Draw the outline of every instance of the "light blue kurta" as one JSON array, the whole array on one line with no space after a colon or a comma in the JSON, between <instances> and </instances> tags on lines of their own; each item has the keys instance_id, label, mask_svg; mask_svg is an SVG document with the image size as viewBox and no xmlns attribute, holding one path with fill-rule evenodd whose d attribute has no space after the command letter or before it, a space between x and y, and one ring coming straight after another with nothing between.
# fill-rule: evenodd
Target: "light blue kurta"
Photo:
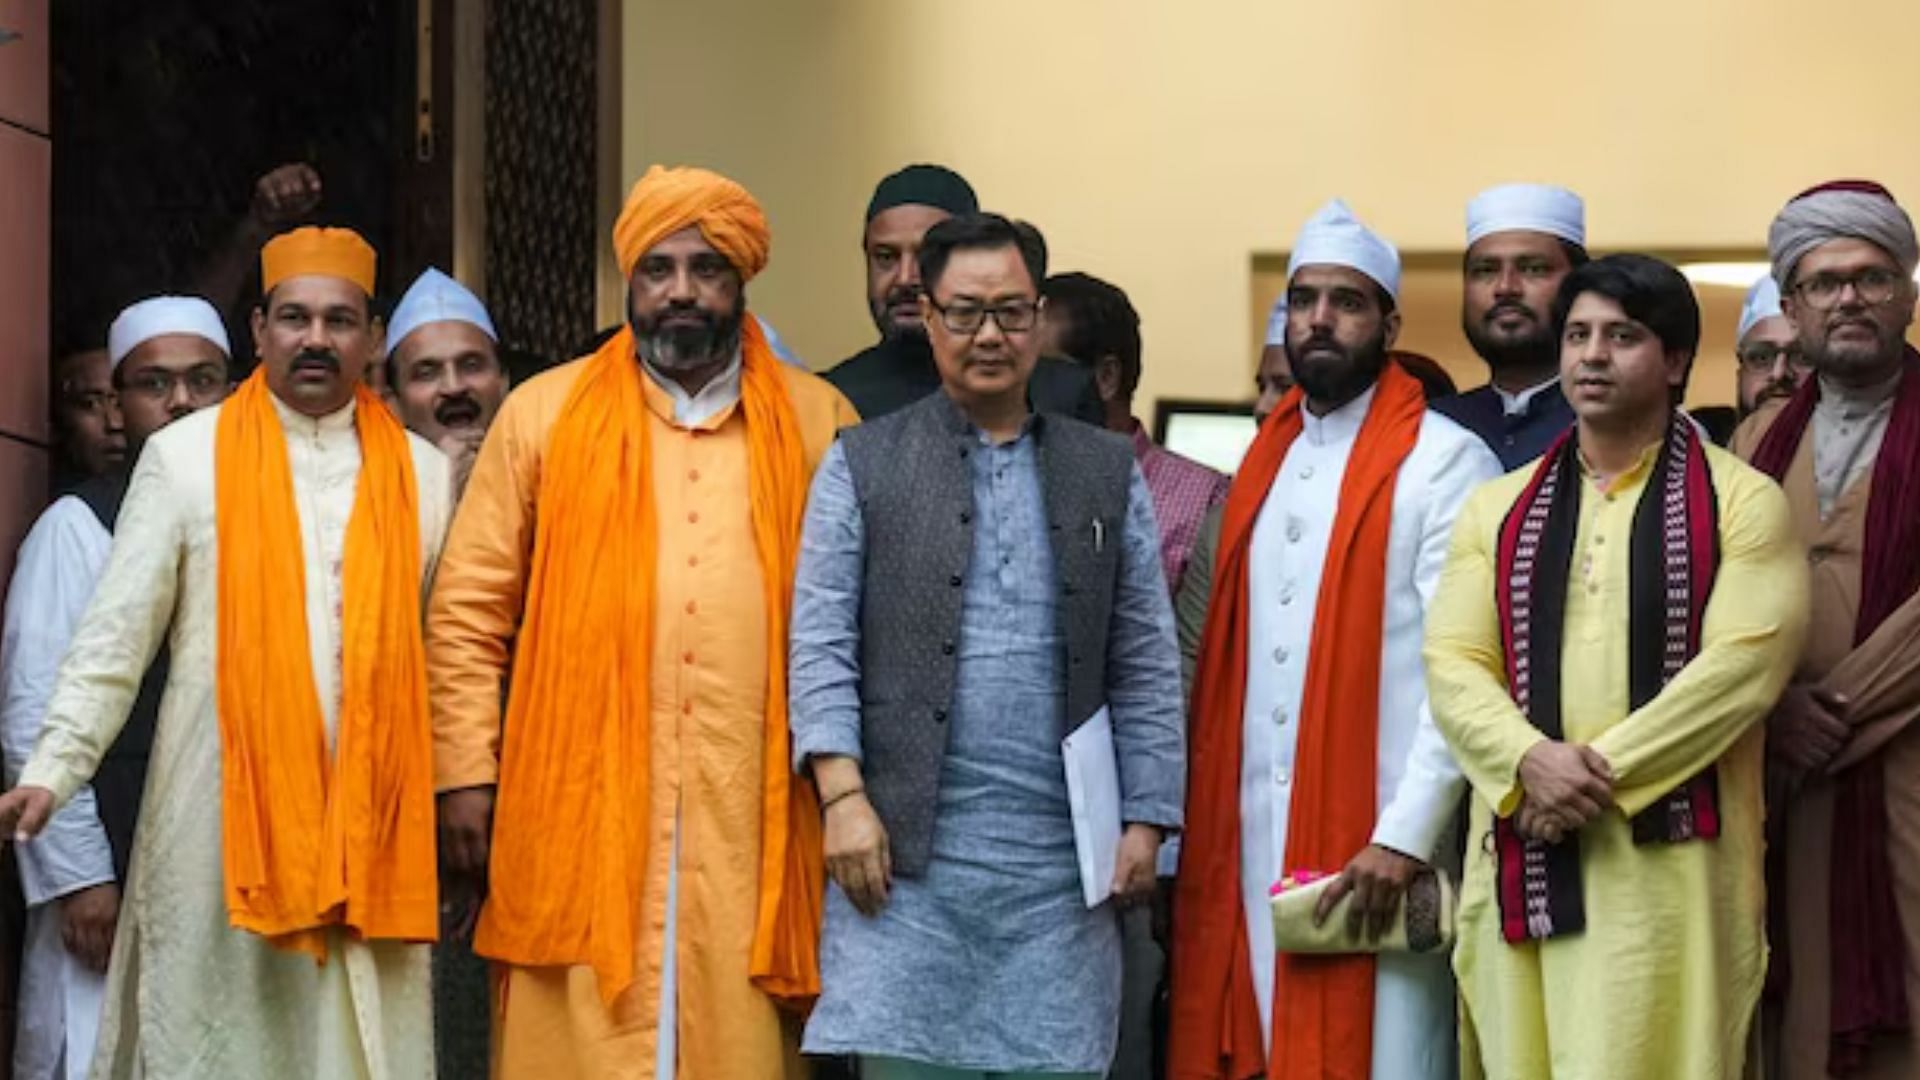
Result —
<instances>
[{"instance_id":1,"label":"light blue kurta","mask_svg":"<svg viewBox=\"0 0 1920 1080\"><path fill-rule=\"evenodd\" d=\"M806 1052L894 1057L986 1072L1104 1073L1114 1051L1120 994L1120 928L1111 904L1089 911L1083 904L1060 746L1065 700L1056 577L1033 433L1015 440L971 454L976 526L963 600L956 680L929 867L921 879L895 878L886 908L874 919L859 915L837 886L829 888L822 953L822 994L805 1032ZM1128 721L1179 726L1182 705L1174 633L1149 495L1136 466L1131 481L1122 568L1110 638L1108 699L1117 731ZM793 628L796 652L835 636L826 628L857 619L864 539L846 461L836 446L822 464L811 498ZM857 678L822 679L816 662L794 667L796 754L857 752L857 733L809 722L807 704L825 681L857 687ZM1183 770L1176 737L1163 768ZM841 648L835 666L857 664L857 651ZM1178 822L1177 805L1147 819Z\"/></svg>"}]
</instances>

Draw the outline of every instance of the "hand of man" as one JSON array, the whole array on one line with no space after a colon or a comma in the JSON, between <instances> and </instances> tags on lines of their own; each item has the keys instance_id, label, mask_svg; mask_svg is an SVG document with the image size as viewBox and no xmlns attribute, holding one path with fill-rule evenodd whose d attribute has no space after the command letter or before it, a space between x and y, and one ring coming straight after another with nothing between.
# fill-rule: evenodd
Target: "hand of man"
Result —
<instances>
[{"instance_id":1,"label":"hand of man","mask_svg":"<svg viewBox=\"0 0 1920 1080\"><path fill-rule=\"evenodd\" d=\"M475 882L485 882L490 849L491 819L496 792L492 786L478 786L445 792L438 797L438 809L441 859L449 874Z\"/></svg>"},{"instance_id":2,"label":"hand of man","mask_svg":"<svg viewBox=\"0 0 1920 1080\"><path fill-rule=\"evenodd\" d=\"M1157 857L1162 838L1160 829L1152 825L1133 823L1126 826L1117 848L1115 872L1111 888L1114 900L1119 907L1128 908L1139 902L1150 899L1155 888Z\"/></svg>"},{"instance_id":3,"label":"hand of man","mask_svg":"<svg viewBox=\"0 0 1920 1080\"><path fill-rule=\"evenodd\" d=\"M1515 830L1522 838L1552 844L1560 842L1569 830L1568 822L1554 811L1545 807L1529 796L1524 798L1513 820Z\"/></svg>"},{"instance_id":4,"label":"hand of man","mask_svg":"<svg viewBox=\"0 0 1920 1080\"><path fill-rule=\"evenodd\" d=\"M1315 926L1323 925L1340 901L1351 893L1353 897L1347 911L1347 933L1356 940L1364 933L1369 941L1378 941L1391 927L1403 894L1414 877L1426 865L1419 860L1377 844L1370 844L1349 862L1333 885L1323 893L1315 911Z\"/></svg>"},{"instance_id":5,"label":"hand of man","mask_svg":"<svg viewBox=\"0 0 1920 1080\"><path fill-rule=\"evenodd\" d=\"M485 431L474 429L459 429L450 431L439 440L437 447L449 458L452 489L456 494L463 491L485 435Z\"/></svg>"},{"instance_id":6,"label":"hand of man","mask_svg":"<svg viewBox=\"0 0 1920 1080\"><path fill-rule=\"evenodd\" d=\"M54 810L54 795L49 789L33 786L18 786L0 796L0 838L10 835L17 844L29 841L43 830Z\"/></svg>"},{"instance_id":7,"label":"hand of man","mask_svg":"<svg viewBox=\"0 0 1920 1080\"><path fill-rule=\"evenodd\" d=\"M1602 756L1590 747L1546 739L1532 747L1520 761L1519 778L1526 795L1541 809L1551 811L1567 831L1575 830L1589 823L1613 805L1611 768Z\"/></svg>"},{"instance_id":8,"label":"hand of man","mask_svg":"<svg viewBox=\"0 0 1920 1080\"><path fill-rule=\"evenodd\" d=\"M887 831L863 791L837 797L825 811L824 854L828 874L841 888L857 911L866 916L876 916L886 906L891 880L891 860Z\"/></svg>"},{"instance_id":9,"label":"hand of man","mask_svg":"<svg viewBox=\"0 0 1920 1080\"><path fill-rule=\"evenodd\" d=\"M1806 774L1823 769L1834 760L1844 746L1851 730L1848 718L1850 703L1844 696L1803 683L1794 683L1784 693L1767 721L1767 742L1770 754L1785 770L1790 780L1796 782Z\"/></svg>"},{"instance_id":10,"label":"hand of man","mask_svg":"<svg viewBox=\"0 0 1920 1080\"><path fill-rule=\"evenodd\" d=\"M1150 922L1153 939L1164 951L1170 948L1174 909L1176 877L1160 877L1156 883Z\"/></svg>"},{"instance_id":11,"label":"hand of man","mask_svg":"<svg viewBox=\"0 0 1920 1080\"><path fill-rule=\"evenodd\" d=\"M78 890L60 898L62 921L62 939L67 950L88 969L103 974L108 966L120 908L120 892L117 883L107 882Z\"/></svg>"},{"instance_id":12,"label":"hand of man","mask_svg":"<svg viewBox=\"0 0 1920 1080\"><path fill-rule=\"evenodd\" d=\"M249 213L256 222L270 229L278 229L298 221L319 205L322 192L321 177L311 166L303 163L282 165L258 179L255 186Z\"/></svg>"}]
</instances>

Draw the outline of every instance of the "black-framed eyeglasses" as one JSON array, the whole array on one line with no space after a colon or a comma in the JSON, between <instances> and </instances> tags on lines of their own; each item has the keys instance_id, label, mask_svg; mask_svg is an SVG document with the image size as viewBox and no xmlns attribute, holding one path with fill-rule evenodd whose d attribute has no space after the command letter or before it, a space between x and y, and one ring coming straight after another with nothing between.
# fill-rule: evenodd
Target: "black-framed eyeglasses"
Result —
<instances>
[{"instance_id":1,"label":"black-framed eyeglasses","mask_svg":"<svg viewBox=\"0 0 1920 1080\"><path fill-rule=\"evenodd\" d=\"M185 372L177 372L161 368L146 368L125 377L121 382L120 391L123 395L137 395L153 401L163 401L172 398L177 387L184 386L189 397L196 401L207 402L220 395L228 385L227 373L217 366L208 364L195 367Z\"/></svg>"},{"instance_id":2,"label":"black-framed eyeglasses","mask_svg":"<svg viewBox=\"0 0 1920 1080\"><path fill-rule=\"evenodd\" d=\"M1785 345L1769 342L1756 342L1738 349L1737 354L1741 366L1749 371L1759 372L1772 370L1784 355L1787 364L1796 371L1806 371L1809 367L1798 344Z\"/></svg>"},{"instance_id":3,"label":"black-framed eyeglasses","mask_svg":"<svg viewBox=\"0 0 1920 1080\"><path fill-rule=\"evenodd\" d=\"M978 333L990 315L1003 333L1018 333L1031 330L1037 322L1039 307L1038 302L1027 300L1006 301L992 305L984 305L968 300L958 300L950 305L943 305L926 292L926 300L940 316L941 321L947 330L955 334L972 335Z\"/></svg>"},{"instance_id":4,"label":"black-framed eyeglasses","mask_svg":"<svg viewBox=\"0 0 1920 1080\"><path fill-rule=\"evenodd\" d=\"M1861 302L1872 307L1888 302L1894 295L1904 276L1896 271L1880 267L1872 267L1850 275L1822 272L1796 282L1791 290L1803 302L1816 309L1830 309L1838 304L1847 287L1851 286Z\"/></svg>"}]
</instances>

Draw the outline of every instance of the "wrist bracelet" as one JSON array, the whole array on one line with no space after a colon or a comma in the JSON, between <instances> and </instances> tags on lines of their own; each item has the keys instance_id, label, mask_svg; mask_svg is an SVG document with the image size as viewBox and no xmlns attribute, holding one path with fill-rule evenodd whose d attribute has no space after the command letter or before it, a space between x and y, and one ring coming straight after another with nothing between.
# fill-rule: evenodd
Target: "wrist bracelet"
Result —
<instances>
[{"instance_id":1,"label":"wrist bracelet","mask_svg":"<svg viewBox=\"0 0 1920 1080\"><path fill-rule=\"evenodd\" d=\"M823 813L837 803L853 795L862 794L865 790L864 786L854 786L825 800L821 804L821 809Z\"/></svg>"}]
</instances>

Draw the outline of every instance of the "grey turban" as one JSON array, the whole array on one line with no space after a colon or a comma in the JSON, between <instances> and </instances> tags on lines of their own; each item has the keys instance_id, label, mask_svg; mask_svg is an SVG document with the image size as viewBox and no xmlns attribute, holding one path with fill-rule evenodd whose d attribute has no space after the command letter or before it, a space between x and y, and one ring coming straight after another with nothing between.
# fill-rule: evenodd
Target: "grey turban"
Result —
<instances>
[{"instance_id":1,"label":"grey turban","mask_svg":"<svg viewBox=\"0 0 1920 1080\"><path fill-rule=\"evenodd\" d=\"M1787 203L1770 226L1768 244L1773 276L1783 292L1788 290L1798 263L1811 250L1834 239L1853 238L1867 241L1887 251L1909 276L1920 263L1920 246L1912 220L1883 187L1867 181L1839 181L1811 189Z\"/></svg>"}]
</instances>

